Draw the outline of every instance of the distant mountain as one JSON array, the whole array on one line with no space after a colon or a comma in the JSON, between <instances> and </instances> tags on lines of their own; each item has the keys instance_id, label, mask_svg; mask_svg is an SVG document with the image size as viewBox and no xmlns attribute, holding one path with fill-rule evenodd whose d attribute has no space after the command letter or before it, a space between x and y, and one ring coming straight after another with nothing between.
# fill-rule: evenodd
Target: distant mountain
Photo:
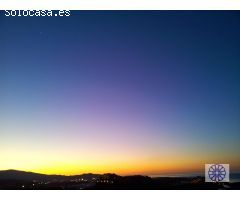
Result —
<instances>
[{"instance_id":1,"label":"distant mountain","mask_svg":"<svg viewBox=\"0 0 240 200\"><path fill-rule=\"evenodd\" d=\"M51 180L61 181L75 179L82 179L89 180L93 178L96 178L102 176L99 174L93 174L89 173L89 174L76 175L72 176L54 175L49 175L37 173L23 171L13 170L3 170L5 171L0 171L0 180L16 180L33 181L33 180L40 181L53 181Z\"/></svg>"}]
</instances>

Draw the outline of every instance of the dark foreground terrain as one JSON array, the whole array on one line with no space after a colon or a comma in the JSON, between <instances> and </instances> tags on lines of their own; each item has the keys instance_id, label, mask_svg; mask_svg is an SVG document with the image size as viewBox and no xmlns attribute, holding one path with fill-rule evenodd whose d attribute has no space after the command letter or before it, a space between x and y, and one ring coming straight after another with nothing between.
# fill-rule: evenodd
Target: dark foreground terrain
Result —
<instances>
[{"instance_id":1,"label":"dark foreground terrain","mask_svg":"<svg viewBox=\"0 0 240 200\"><path fill-rule=\"evenodd\" d=\"M0 190L10 190L14 189L21 190L76 190L84 189L93 190L139 190L139 189L146 190L159 190L163 189L168 190L174 189L181 190L202 190L233 189L240 189L240 182L228 183L207 183L204 181L204 177L199 176L193 177L159 177L153 178L146 176L142 176L138 175L134 176L119 176L115 174L85 174L73 176L47 175L13 170L12 170L5 171L0 171Z\"/></svg>"}]
</instances>

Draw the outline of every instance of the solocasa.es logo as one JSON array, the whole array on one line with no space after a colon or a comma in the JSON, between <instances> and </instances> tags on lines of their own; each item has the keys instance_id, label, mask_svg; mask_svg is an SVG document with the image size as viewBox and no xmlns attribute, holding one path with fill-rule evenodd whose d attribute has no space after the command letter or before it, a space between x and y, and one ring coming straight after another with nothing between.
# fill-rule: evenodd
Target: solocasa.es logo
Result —
<instances>
[{"instance_id":1,"label":"solocasa.es logo","mask_svg":"<svg viewBox=\"0 0 240 200\"><path fill-rule=\"evenodd\" d=\"M205 164L205 182L229 182L229 164Z\"/></svg>"}]
</instances>

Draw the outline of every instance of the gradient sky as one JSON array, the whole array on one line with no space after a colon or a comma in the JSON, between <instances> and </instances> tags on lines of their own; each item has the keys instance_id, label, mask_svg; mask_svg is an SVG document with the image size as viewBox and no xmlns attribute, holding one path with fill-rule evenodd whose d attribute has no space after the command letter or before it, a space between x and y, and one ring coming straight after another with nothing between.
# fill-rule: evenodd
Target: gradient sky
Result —
<instances>
[{"instance_id":1,"label":"gradient sky","mask_svg":"<svg viewBox=\"0 0 240 200\"><path fill-rule=\"evenodd\" d=\"M0 170L11 169L25 170L50 174L78 174L86 172L100 173L113 172L121 175L132 174L204 173L204 163L229 163L231 171L240 171L240 11L71 11L71 17L5 17L1 12L0 19Z\"/></svg>"}]
</instances>

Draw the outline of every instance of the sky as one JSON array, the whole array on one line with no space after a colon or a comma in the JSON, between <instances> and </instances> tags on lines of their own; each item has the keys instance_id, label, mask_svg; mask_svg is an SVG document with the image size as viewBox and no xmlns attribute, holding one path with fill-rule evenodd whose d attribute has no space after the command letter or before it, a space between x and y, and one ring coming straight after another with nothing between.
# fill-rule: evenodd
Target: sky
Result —
<instances>
[{"instance_id":1,"label":"sky","mask_svg":"<svg viewBox=\"0 0 240 200\"><path fill-rule=\"evenodd\" d=\"M217 163L230 164L230 172L240 172L240 166L240 15L240 11L71 11L70 17L6 17L1 13L0 20L0 170L13 169L51 174L112 173L123 175L137 174L150 175L178 173L204 173L204 165L208 163Z\"/></svg>"}]
</instances>

